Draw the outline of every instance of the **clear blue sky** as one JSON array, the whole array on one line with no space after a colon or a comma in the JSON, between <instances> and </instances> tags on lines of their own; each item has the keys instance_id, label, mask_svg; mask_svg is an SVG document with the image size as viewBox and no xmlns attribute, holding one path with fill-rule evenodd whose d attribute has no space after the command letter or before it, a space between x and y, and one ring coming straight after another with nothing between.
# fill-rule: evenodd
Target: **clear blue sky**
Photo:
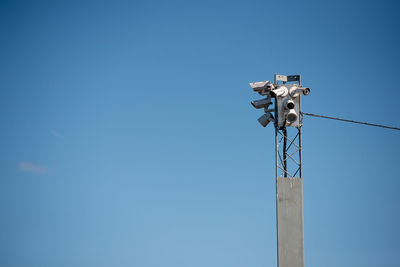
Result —
<instances>
[{"instance_id":1,"label":"clear blue sky","mask_svg":"<svg viewBox=\"0 0 400 267\"><path fill-rule=\"evenodd\" d=\"M276 266L274 135L272 127L262 128L257 121L260 113L248 103L258 96L249 88L248 82L272 79L274 74L302 74L304 84L312 89L311 94L303 99L303 111L400 126L398 102L400 98L399 76L400 70L399 5L393 1L213 1L1 1L0 8L0 120L2 128L0 135L0 267L100 267L104 266L167 267L253 267ZM397 266L400 247L399 132L307 117L303 129L305 248L306 267Z\"/></svg>"}]
</instances>

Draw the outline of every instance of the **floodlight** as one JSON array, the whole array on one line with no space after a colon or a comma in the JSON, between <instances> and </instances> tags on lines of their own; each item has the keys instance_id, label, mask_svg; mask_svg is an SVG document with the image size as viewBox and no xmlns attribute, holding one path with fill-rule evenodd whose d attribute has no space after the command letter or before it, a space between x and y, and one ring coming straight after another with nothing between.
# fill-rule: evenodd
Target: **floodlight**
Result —
<instances>
[{"instance_id":1,"label":"floodlight","mask_svg":"<svg viewBox=\"0 0 400 267\"><path fill-rule=\"evenodd\" d=\"M297 86L294 86L289 89L289 94L293 97L298 97L300 94L307 95L310 93L310 88L301 88Z\"/></svg>"},{"instance_id":2,"label":"floodlight","mask_svg":"<svg viewBox=\"0 0 400 267\"><path fill-rule=\"evenodd\" d=\"M294 109L295 105L294 101L291 99L286 99L284 102L284 108L287 109Z\"/></svg>"},{"instance_id":3,"label":"floodlight","mask_svg":"<svg viewBox=\"0 0 400 267\"><path fill-rule=\"evenodd\" d=\"M271 81L264 81L260 82L250 83L250 85L253 89L254 91L259 93L261 95L269 95L269 93L273 88L274 90L274 85L269 82Z\"/></svg>"},{"instance_id":4,"label":"floodlight","mask_svg":"<svg viewBox=\"0 0 400 267\"><path fill-rule=\"evenodd\" d=\"M289 112L288 112L286 117L288 122L291 123L295 122L297 120L298 116L296 113L297 112L293 109L290 109Z\"/></svg>"},{"instance_id":5,"label":"floodlight","mask_svg":"<svg viewBox=\"0 0 400 267\"><path fill-rule=\"evenodd\" d=\"M271 90L270 94L271 94L272 97L283 97L287 95L288 93L288 88L284 86L281 86L276 89Z\"/></svg>"},{"instance_id":6,"label":"floodlight","mask_svg":"<svg viewBox=\"0 0 400 267\"><path fill-rule=\"evenodd\" d=\"M250 85L253 89L255 91L259 91L263 89L267 89L269 87L270 83L270 81L260 81L262 82L258 82L250 83Z\"/></svg>"},{"instance_id":7,"label":"floodlight","mask_svg":"<svg viewBox=\"0 0 400 267\"><path fill-rule=\"evenodd\" d=\"M274 121L274 118L272 114L268 112L268 113L265 114L261 116L258 120L259 123L264 127L265 127L272 121Z\"/></svg>"},{"instance_id":8,"label":"floodlight","mask_svg":"<svg viewBox=\"0 0 400 267\"><path fill-rule=\"evenodd\" d=\"M301 95L308 95L310 92L310 88L302 87L300 75L280 75L276 74L273 83L269 81L263 81L250 83L250 85L254 91L265 97L265 98L258 100L251 101L252 106L257 109L263 109L266 114L260 117L258 120L265 128L271 121L274 121L274 126L278 129L282 129L286 127L301 127L301 116L300 101Z\"/></svg>"},{"instance_id":9,"label":"floodlight","mask_svg":"<svg viewBox=\"0 0 400 267\"><path fill-rule=\"evenodd\" d=\"M271 97L267 97L267 98L259 100L252 101L251 104L252 104L254 108L258 109L263 108L268 108L269 105L273 103L272 102L270 98Z\"/></svg>"}]
</instances>

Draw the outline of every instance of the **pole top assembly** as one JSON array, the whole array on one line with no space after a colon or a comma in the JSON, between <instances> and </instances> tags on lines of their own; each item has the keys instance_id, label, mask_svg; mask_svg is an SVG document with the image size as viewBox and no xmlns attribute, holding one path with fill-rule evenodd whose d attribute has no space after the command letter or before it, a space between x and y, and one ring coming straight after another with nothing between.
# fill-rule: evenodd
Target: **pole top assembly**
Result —
<instances>
[{"instance_id":1,"label":"pole top assembly","mask_svg":"<svg viewBox=\"0 0 400 267\"><path fill-rule=\"evenodd\" d=\"M302 163L302 129L301 96L310 94L310 89L301 85L301 75L283 75L275 74L273 84L269 81L265 81L249 83L253 90L264 97L263 99L251 101L252 106L257 109L264 109L264 113L258 120L262 126L266 127L270 122L274 122L275 134L276 200L277 217L277 245L278 267L304 267L304 235L303 226ZM273 108L270 108L274 102Z\"/></svg>"},{"instance_id":2,"label":"pole top assembly","mask_svg":"<svg viewBox=\"0 0 400 267\"><path fill-rule=\"evenodd\" d=\"M254 91L263 96L267 96L264 99L252 101L251 104L257 109L265 108L264 109L265 114L261 116L258 120L262 126L266 127L270 122L274 122L275 128L282 129L286 127L301 127L301 122L300 95L307 95L310 93L310 89L301 85L301 75L284 75L274 74L274 83L267 81L255 82L250 84ZM271 98L275 98L275 109L269 109L269 107L272 103ZM275 116L271 113L274 112Z\"/></svg>"}]
</instances>

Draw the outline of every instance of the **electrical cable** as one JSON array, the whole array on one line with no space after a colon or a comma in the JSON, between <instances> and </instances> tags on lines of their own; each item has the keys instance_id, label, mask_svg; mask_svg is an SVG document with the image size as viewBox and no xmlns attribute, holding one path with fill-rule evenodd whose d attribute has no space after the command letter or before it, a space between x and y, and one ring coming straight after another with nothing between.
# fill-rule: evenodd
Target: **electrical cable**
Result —
<instances>
[{"instance_id":1,"label":"electrical cable","mask_svg":"<svg viewBox=\"0 0 400 267\"><path fill-rule=\"evenodd\" d=\"M359 124L384 128L395 130L400 130L400 128L383 125L370 123L366 122L362 122L351 120L340 118L332 117L321 115L314 114L310 113L300 112L304 115L321 118L323 118L335 120L342 121Z\"/></svg>"}]
</instances>

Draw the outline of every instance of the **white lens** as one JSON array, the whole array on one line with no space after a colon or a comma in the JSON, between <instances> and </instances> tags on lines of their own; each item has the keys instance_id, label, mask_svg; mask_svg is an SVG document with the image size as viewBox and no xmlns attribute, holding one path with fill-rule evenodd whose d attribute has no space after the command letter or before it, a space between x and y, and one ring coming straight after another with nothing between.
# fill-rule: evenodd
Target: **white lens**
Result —
<instances>
[{"instance_id":1,"label":"white lens","mask_svg":"<svg viewBox=\"0 0 400 267\"><path fill-rule=\"evenodd\" d=\"M291 123L297 120L297 115L296 113L292 108L289 113L287 115L287 121Z\"/></svg>"}]
</instances>

